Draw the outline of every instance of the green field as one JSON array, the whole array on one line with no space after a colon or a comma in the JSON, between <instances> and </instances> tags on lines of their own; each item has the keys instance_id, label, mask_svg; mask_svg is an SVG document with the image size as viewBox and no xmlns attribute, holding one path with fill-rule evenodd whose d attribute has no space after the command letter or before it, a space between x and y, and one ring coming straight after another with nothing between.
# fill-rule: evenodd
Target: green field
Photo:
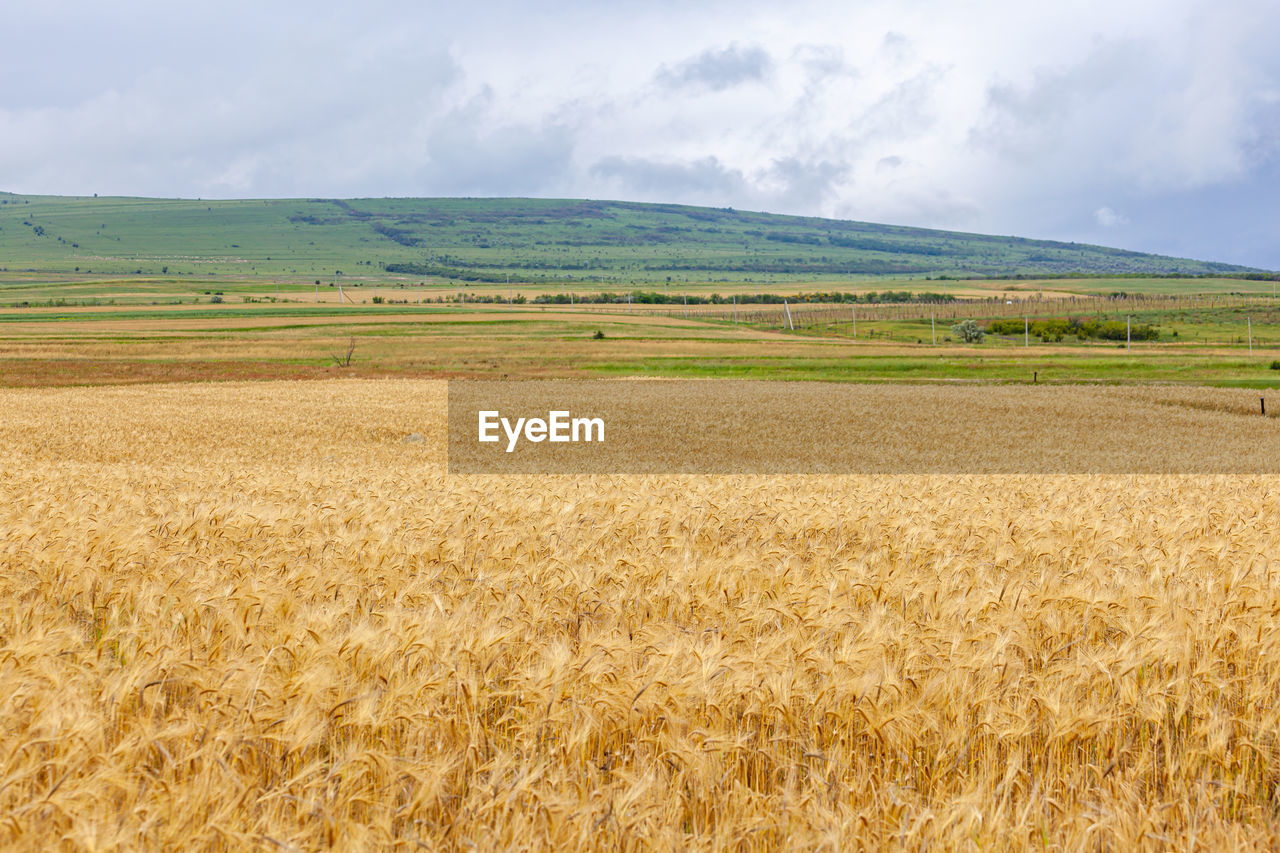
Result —
<instances>
[{"instance_id":1,"label":"green field","mask_svg":"<svg viewBox=\"0 0 1280 853\"><path fill-rule=\"evenodd\" d=\"M1280 312L1255 304L1251 353L1242 316L1233 309L1193 312L1150 312L1137 318L1160 329L1160 339L1133 343L1073 338L1046 341L1034 336L989 334L980 344L953 340L949 325L918 318L860 322L856 338L850 324L801 326L791 330L760 323L635 313L589 306L517 306L230 303L0 311L0 384L17 385L287 377L354 376L514 377L527 376L634 376L776 378L851 381L936 381L1086 383L1150 382L1276 388L1280 381ZM334 359L352 346L353 364L341 368Z\"/></svg>"},{"instance_id":2,"label":"green field","mask_svg":"<svg viewBox=\"0 0 1280 853\"><path fill-rule=\"evenodd\" d=\"M1064 275L1212 275L1250 272L1242 267L1158 256L1088 245L696 207L599 201L512 199L403 199L218 201L0 195L0 268L3 272L186 279L275 277L296 285L337 280L464 281L489 284L567 282L615 287L644 283L843 282L895 278Z\"/></svg>"},{"instance_id":3,"label":"green field","mask_svg":"<svg viewBox=\"0 0 1280 853\"><path fill-rule=\"evenodd\" d=\"M1270 388L1280 383L1280 306L1271 277L1233 268L1098 248L821 220L660 205L526 200L190 201L0 196L0 385L24 385L323 376L704 376L906 382L1191 383ZM967 317L987 328L1002 317L1018 333L1025 317L1031 323L1051 320L1152 326L1155 338L1134 343L1075 335L988 334L980 343L961 343L950 325ZM451 271L501 282L387 271L399 263L432 265L447 258ZM833 271L877 268L897 265L893 275ZM607 293L620 302L590 302ZM337 364L350 347L352 364Z\"/></svg>"}]
</instances>

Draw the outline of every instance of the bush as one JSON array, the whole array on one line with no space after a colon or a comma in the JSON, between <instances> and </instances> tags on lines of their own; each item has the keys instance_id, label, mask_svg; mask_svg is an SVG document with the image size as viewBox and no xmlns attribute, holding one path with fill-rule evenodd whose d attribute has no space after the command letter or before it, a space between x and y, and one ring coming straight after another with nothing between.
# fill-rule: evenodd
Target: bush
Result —
<instances>
[{"instance_id":1,"label":"bush","mask_svg":"<svg viewBox=\"0 0 1280 853\"><path fill-rule=\"evenodd\" d=\"M211 297L210 302L217 304L223 303L224 299L221 295L215 295Z\"/></svg>"},{"instance_id":2,"label":"bush","mask_svg":"<svg viewBox=\"0 0 1280 853\"><path fill-rule=\"evenodd\" d=\"M1102 324L1095 336L1105 340L1125 341L1129 337L1135 341L1149 341L1158 339L1159 331L1149 324L1134 324L1129 328L1123 321L1109 321Z\"/></svg>"},{"instance_id":3,"label":"bush","mask_svg":"<svg viewBox=\"0 0 1280 853\"><path fill-rule=\"evenodd\" d=\"M1022 335L1027 332L1044 340L1058 342L1068 335L1075 335L1078 341L1093 339L1125 341L1127 336L1126 322L1113 320L1106 321L1095 318L1084 319L1076 318L1052 318L1027 322L1025 319L1005 318L990 321L986 328L987 333L1005 335ZM1133 324L1131 330L1131 336L1133 341L1153 341L1159 338L1159 329L1149 324Z\"/></svg>"},{"instance_id":4,"label":"bush","mask_svg":"<svg viewBox=\"0 0 1280 853\"><path fill-rule=\"evenodd\" d=\"M952 326L951 331L954 336L966 343L974 343L981 342L985 336L985 331L972 319L967 319Z\"/></svg>"},{"instance_id":5,"label":"bush","mask_svg":"<svg viewBox=\"0 0 1280 853\"><path fill-rule=\"evenodd\" d=\"M1099 338L1104 340L1123 341L1129 336L1129 329L1124 322L1116 321L1107 321L1098 327L1095 334Z\"/></svg>"}]
</instances>

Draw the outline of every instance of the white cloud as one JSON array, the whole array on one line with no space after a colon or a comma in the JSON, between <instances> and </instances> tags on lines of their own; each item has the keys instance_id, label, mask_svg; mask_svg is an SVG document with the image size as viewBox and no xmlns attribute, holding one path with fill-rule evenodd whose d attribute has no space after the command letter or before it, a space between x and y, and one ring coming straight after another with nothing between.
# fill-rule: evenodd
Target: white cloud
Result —
<instances>
[{"instance_id":1,"label":"white cloud","mask_svg":"<svg viewBox=\"0 0 1280 853\"><path fill-rule=\"evenodd\" d=\"M1094 216L1096 223L1105 228L1113 228L1129 224L1129 219L1121 214L1118 213L1108 206L1103 206L1095 211Z\"/></svg>"}]
</instances>

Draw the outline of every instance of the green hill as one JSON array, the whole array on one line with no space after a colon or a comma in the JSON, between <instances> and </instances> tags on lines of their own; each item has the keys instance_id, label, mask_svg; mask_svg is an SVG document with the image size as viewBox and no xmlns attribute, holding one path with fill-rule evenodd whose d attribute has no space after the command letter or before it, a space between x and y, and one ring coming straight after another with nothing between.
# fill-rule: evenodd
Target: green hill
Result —
<instances>
[{"instance_id":1,"label":"green hill","mask_svg":"<svg viewBox=\"0 0 1280 853\"><path fill-rule=\"evenodd\" d=\"M183 200L128 198L25 196L0 193L0 269L45 272L164 275L234 274L306 278L338 276L439 278L478 281L598 280L605 283L639 283L668 280L812 280L878 277L1058 275L1220 275L1252 272L1249 268L1139 253L1097 246L687 206L601 201L523 199Z\"/></svg>"}]
</instances>

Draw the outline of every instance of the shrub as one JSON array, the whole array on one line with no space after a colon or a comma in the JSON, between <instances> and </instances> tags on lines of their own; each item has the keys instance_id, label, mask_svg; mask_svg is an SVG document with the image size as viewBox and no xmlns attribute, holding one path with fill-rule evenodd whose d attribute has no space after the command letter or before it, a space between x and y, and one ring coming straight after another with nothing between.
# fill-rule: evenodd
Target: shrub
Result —
<instances>
[{"instance_id":1,"label":"shrub","mask_svg":"<svg viewBox=\"0 0 1280 853\"><path fill-rule=\"evenodd\" d=\"M984 339L986 332L972 319L968 319L956 324L951 327L952 334L964 342L969 343L975 343L980 342Z\"/></svg>"},{"instance_id":2,"label":"shrub","mask_svg":"<svg viewBox=\"0 0 1280 853\"><path fill-rule=\"evenodd\" d=\"M990 321L986 326L987 333L1005 335L1020 335L1027 333L1039 337L1044 341L1060 341L1067 335L1074 334L1079 341L1094 339L1121 341L1127 340L1126 322L1114 320L1106 321L1095 318L1084 319L1076 318L1052 318L1027 322L1024 318L1005 318ZM1160 330L1149 324L1133 324L1131 330L1132 341L1158 340Z\"/></svg>"}]
</instances>

